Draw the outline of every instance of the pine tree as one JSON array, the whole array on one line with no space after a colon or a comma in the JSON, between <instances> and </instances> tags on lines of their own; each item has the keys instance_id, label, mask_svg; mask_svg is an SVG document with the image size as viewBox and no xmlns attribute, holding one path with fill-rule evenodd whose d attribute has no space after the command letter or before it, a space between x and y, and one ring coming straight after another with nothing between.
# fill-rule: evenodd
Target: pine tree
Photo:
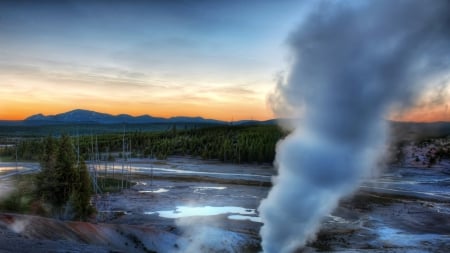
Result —
<instances>
[{"instance_id":1,"label":"pine tree","mask_svg":"<svg viewBox=\"0 0 450 253\"><path fill-rule=\"evenodd\" d=\"M51 137L46 138L43 145L44 149L41 158L41 171L37 178L37 194L44 200L51 204L60 215L65 211L65 215L70 214L70 211L74 211L74 217L77 219L85 219L94 212L94 208L89 204L92 193L92 187L88 171L83 159L77 168L76 164L76 158L74 148L70 137L64 134L58 142Z\"/></svg>"},{"instance_id":2,"label":"pine tree","mask_svg":"<svg viewBox=\"0 0 450 253\"><path fill-rule=\"evenodd\" d=\"M56 179L56 164L58 149L56 140L53 137L49 136L44 140L43 147L43 151L41 157L40 156L41 172L37 176L37 193L38 197L43 198L41 199L52 201L54 193L54 188L57 182Z\"/></svg>"},{"instance_id":3,"label":"pine tree","mask_svg":"<svg viewBox=\"0 0 450 253\"><path fill-rule=\"evenodd\" d=\"M54 190L54 204L59 207L61 207L68 202L72 192L73 188L73 184L75 181L76 174L76 170L75 166L76 158L74 150L71 139L68 135L63 135L60 140L56 163L55 171L56 175L55 179L56 181L56 186Z\"/></svg>"},{"instance_id":4,"label":"pine tree","mask_svg":"<svg viewBox=\"0 0 450 253\"><path fill-rule=\"evenodd\" d=\"M77 169L76 178L76 183L75 183L71 198L71 202L74 212L75 219L84 220L94 213L94 208L90 204L90 200L92 193L92 186L90 178L87 167L84 161L82 160L79 165Z\"/></svg>"}]
</instances>

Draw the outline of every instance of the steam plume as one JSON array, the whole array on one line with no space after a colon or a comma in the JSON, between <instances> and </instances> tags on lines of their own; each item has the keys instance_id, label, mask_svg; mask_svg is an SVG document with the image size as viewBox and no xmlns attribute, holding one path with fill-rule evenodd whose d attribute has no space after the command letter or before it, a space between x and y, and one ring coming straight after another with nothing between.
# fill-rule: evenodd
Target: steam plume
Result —
<instances>
[{"instance_id":1,"label":"steam plume","mask_svg":"<svg viewBox=\"0 0 450 253\"><path fill-rule=\"evenodd\" d=\"M294 62L287 79L279 84L269 100L277 112L289 112L291 116L302 119L297 121L295 130L284 140L278 144L276 162L279 171L268 197L261 203L259 210L265 224L261 230L263 252L278 252L292 252L313 238L323 217L331 212L342 197L353 192L375 164L385 140L385 118L390 110L407 107L413 102L419 91L448 72L450 63L450 2L445 0L440 1L410 0L378 0L374 1L325 1L318 3L310 9L298 28L289 38Z\"/></svg>"}]
</instances>

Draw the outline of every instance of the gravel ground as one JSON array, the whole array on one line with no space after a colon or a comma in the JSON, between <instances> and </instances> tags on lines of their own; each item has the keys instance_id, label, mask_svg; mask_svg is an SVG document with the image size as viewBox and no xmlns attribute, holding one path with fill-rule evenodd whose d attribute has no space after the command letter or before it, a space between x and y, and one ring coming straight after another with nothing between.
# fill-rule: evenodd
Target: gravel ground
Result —
<instances>
[{"instance_id":1,"label":"gravel ground","mask_svg":"<svg viewBox=\"0 0 450 253\"><path fill-rule=\"evenodd\" d=\"M172 158L167 161L135 161L136 173L130 178L138 183L130 189L116 194L104 194L94 199L100 212L96 223L64 223L48 219L35 219L20 231L3 215L3 223L0 222L0 252L182 252L193 245L203 252L260 252L258 233L261 223L248 220L234 220L229 217L237 213L226 212L203 216L188 216L176 219L160 217L162 210L179 216L183 207L238 207L244 209L245 217L257 218L256 209L261 199L265 197L270 189L259 176L269 177L276 172L269 166L247 165L243 166L221 164L217 162L180 158ZM392 167L384 172L378 179L369 181L353 196L343 200L335 212L325 219L316 240L297 252L447 252L450 247L450 224L449 177L438 169ZM171 172L162 169L158 175L148 176L150 167L175 170ZM240 181L239 172L249 175L245 181ZM12 186L8 180L9 184L0 185L6 189Z\"/></svg>"}]
</instances>

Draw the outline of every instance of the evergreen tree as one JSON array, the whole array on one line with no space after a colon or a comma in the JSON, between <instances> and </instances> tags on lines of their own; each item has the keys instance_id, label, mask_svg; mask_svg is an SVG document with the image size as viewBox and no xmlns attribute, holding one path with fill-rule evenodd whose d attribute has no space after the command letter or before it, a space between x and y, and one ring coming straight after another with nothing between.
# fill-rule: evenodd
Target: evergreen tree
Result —
<instances>
[{"instance_id":1,"label":"evergreen tree","mask_svg":"<svg viewBox=\"0 0 450 253\"><path fill-rule=\"evenodd\" d=\"M74 219L84 220L88 217L94 212L94 208L90 204L90 200L92 193L92 186L90 178L87 167L84 161L82 160L79 165L77 169L76 177L76 181L71 198L71 202L75 215Z\"/></svg>"},{"instance_id":2,"label":"evergreen tree","mask_svg":"<svg viewBox=\"0 0 450 253\"><path fill-rule=\"evenodd\" d=\"M76 158L74 150L71 139L68 135L63 135L60 140L55 169L56 175L56 189L54 189L55 200L53 204L60 207L67 203L71 195L73 188L73 184L76 179L76 167L75 169Z\"/></svg>"},{"instance_id":3,"label":"evergreen tree","mask_svg":"<svg viewBox=\"0 0 450 253\"><path fill-rule=\"evenodd\" d=\"M56 140L53 137L49 136L44 140L43 147L43 151L40 158L41 172L37 176L36 181L37 179L37 193L38 197L42 198L51 202L53 201L54 191L57 182L56 179L56 164L58 149Z\"/></svg>"},{"instance_id":4,"label":"evergreen tree","mask_svg":"<svg viewBox=\"0 0 450 253\"><path fill-rule=\"evenodd\" d=\"M41 171L37 178L37 193L43 200L47 201L55 207L57 212L65 211L66 215L73 210L75 219L84 219L93 213L94 209L89 203L92 192L92 187L86 165L83 160L76 167L76 158L74 148L70 137L64 134L58 142L51 137L46 138L43 145L44 149L41 158ZM72 209L68 208L67 204L70 204Z\"/></svg>"}]
</instances>

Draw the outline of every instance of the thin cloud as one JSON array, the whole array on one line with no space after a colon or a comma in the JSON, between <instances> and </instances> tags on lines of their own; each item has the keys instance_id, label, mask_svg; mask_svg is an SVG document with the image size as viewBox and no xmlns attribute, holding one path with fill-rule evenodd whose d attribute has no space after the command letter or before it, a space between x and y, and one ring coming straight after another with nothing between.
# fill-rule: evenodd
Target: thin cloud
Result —
<instances>
[{"instance_id":1,"label":"thin cloud","mask_svg":"<svg viewBox=\"0 0 450 253\"><path fill-rule=\"evenodd\" d=\"M211 92L215 92L220 93L234 95L245 95L243 96L249 95L253 95L257 94L255 91L248 88L236 86L227 86L229 87L225 87L211 88L210 90Z\"/></svg>"}]
</instances>

